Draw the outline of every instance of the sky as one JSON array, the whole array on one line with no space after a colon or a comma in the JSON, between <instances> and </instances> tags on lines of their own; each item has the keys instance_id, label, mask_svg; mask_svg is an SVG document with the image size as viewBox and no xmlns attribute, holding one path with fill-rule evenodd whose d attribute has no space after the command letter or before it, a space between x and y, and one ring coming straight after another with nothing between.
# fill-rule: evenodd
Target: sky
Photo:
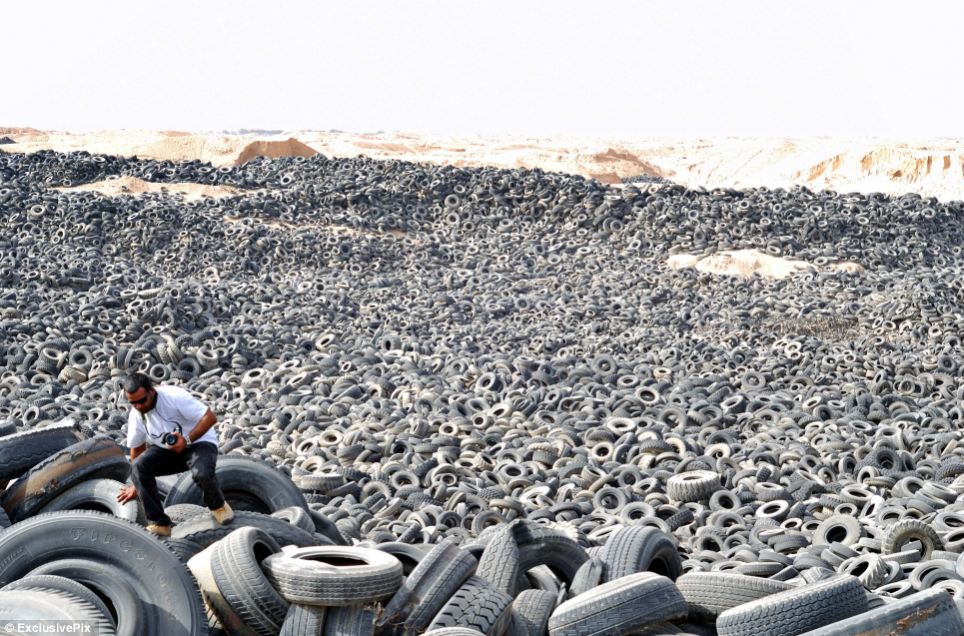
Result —
<instances>
[{"instance_id":1,"label":"sky","mask_svg":"<svg viewBox=\"0 0 964 636\"><path fill-rule=\"evenodd\" d=\"M342 2L214 0L52 2L6 2L0 18L5 64L0 80L0 125L77 131L124 128L202 131L250 129L377 131L460 134L505 134L637 137L670 136L789 136L964 137L963 3L824 0L575 2L346 0Z\"/></svg>"}]
</instances>

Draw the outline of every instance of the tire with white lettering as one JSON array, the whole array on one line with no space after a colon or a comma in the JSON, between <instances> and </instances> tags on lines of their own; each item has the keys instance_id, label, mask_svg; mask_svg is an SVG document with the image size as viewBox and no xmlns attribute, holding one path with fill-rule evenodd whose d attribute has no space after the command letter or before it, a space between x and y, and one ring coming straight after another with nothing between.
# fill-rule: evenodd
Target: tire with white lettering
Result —
<instances>
[{"instance_id":1,"label":"tire with white lettering","mask_svg":"<svg viewBox=\"0 0 964 636\"><path fill-rule=\"evenodd\" d=\"M159 540L137 525L103 513L88 511L69 511L38 515L8 528L0 536L0 586L15 581L50 562L66 559L84 559L112 567L110 571L131 587L142 601L143 613L140 618L139 633L144 636L165 636L171 634L203 634L207 629L207 623L198 587L188 570Z\"/></svg>"}]
</instances>

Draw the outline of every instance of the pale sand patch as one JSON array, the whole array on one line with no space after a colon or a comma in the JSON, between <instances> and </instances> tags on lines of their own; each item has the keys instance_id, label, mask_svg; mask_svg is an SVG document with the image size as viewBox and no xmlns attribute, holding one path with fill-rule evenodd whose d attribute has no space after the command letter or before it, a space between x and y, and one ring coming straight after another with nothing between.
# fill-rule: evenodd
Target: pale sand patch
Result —
<instances>
[{"instance_id":1,"label":"pale sand patch","mask_svg":"<svg viewBox=\"0 0 964 636\"><path fill-rule=\"evenodd\" d=\"M176 195L183 195L186 200L197 200L207 197L219 199L252 192L250 191L227 186L215 185L207 185L187 182L169 183L160 183L150 182L131 176L122 176L117 178L111 178L101 181L69 187L57 187L51 189L68 192L96 192L112 197L126 195L137 195L155 193L164 193Z\"/></svg>"},{"instance_id":2,"label":"pale sand patch","mask_svg":"<svg viewBox=\"0 0 964 636\"><path fill-rule=\"evenodd\" d=\"M770 278L782 279L802 271L845 271L851 273L861 273L865 270L860 264L851 262L834 263L825 267L820 267L805 261L787 259L766 254L755 250L747 249L722 252L703 257L697 255L683 254L671 255L667 260L667 265L673 269L694 268L698 271L711 274L750 277L756 274Z\"/></svg>"}]
</instances>

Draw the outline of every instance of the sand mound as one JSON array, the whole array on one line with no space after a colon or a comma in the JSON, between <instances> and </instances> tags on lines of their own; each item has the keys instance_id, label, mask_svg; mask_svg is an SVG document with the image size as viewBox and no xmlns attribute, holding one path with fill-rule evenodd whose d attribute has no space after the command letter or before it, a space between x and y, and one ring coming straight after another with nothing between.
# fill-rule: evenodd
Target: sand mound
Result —
<instances>
[{"instance_id":1,"label":"sand mound","mask_svg":"<svg viewBox=\"0 0 964 636\"><path fill-rule=\"evenodd\" d=\"M840 181L855 182L877 178L892 184L904 184L908 186L930 181L938 183L947 180L960 180L964 175L964 154L949 151L936 153L928 150L899 147L887 147L859 150L837 154L808 168L795 173L793 178L820 185L830 185Z\"/></svg>"},{"instance_id":2,"label":"sand mound","mask_svg":"<svg viewBox=\"0 0 964 636\"><path fill-rule=\"evenodd\" d=\"M821 268L804 261L786 259L769 255L755 250L739 250L722 252L701 258L697 255L680 254L672 255L667 259L668 266L674 269L694 268L698 271L711 274L750 277L756 274L770 278L782 279L800 271L819 271ZM846 262L831 265L822 269L846 271L850 273L860 273L865 270L858 263Z\"/></svg>"},{"instance_id":3,"label":"sand mound","mask_svg":"<svg viewBox=\"0 0 964 636\"><path fill-rule=\"evenodd\" d=\"M239 166L257 157L310 157L316 155L317 151L294 138L289 138L283 141L255 141L250 143L242 149L235 160L234 165Z\"/></svg>"},{"instance_id":4,"label":"sand mound","mask_svg":"<svg viewBox=\"0 0 964 636\"><path fill-rule=\"evenodd\" d=\"M70 187L61 187L52 189L64 191L87 191L96 192L109 196L134 195L153 193L179 194L184 196L186 200L197 200L205 197L222 198L234 196L245 191L227 186L205 185L194 183L155 183L128 176L122 177Z\"/></svg>"}]
</instances>

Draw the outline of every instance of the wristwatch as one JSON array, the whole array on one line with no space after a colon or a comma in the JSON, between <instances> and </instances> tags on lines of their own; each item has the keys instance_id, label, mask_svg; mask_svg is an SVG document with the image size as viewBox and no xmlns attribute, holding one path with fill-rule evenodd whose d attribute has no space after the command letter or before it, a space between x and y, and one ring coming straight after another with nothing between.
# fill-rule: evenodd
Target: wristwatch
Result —
<instances>
[{"instance_id":1,"label":"wristwatch","mask_svg":"<svg viewBox=\"0 0 964 636\"><path fill-rule=\"evenodd\" d=\"M192 441L188 435L184 435L183 437L185 441L185 448L189 447L192 445Z\"/></svg>"}]
</instances>

